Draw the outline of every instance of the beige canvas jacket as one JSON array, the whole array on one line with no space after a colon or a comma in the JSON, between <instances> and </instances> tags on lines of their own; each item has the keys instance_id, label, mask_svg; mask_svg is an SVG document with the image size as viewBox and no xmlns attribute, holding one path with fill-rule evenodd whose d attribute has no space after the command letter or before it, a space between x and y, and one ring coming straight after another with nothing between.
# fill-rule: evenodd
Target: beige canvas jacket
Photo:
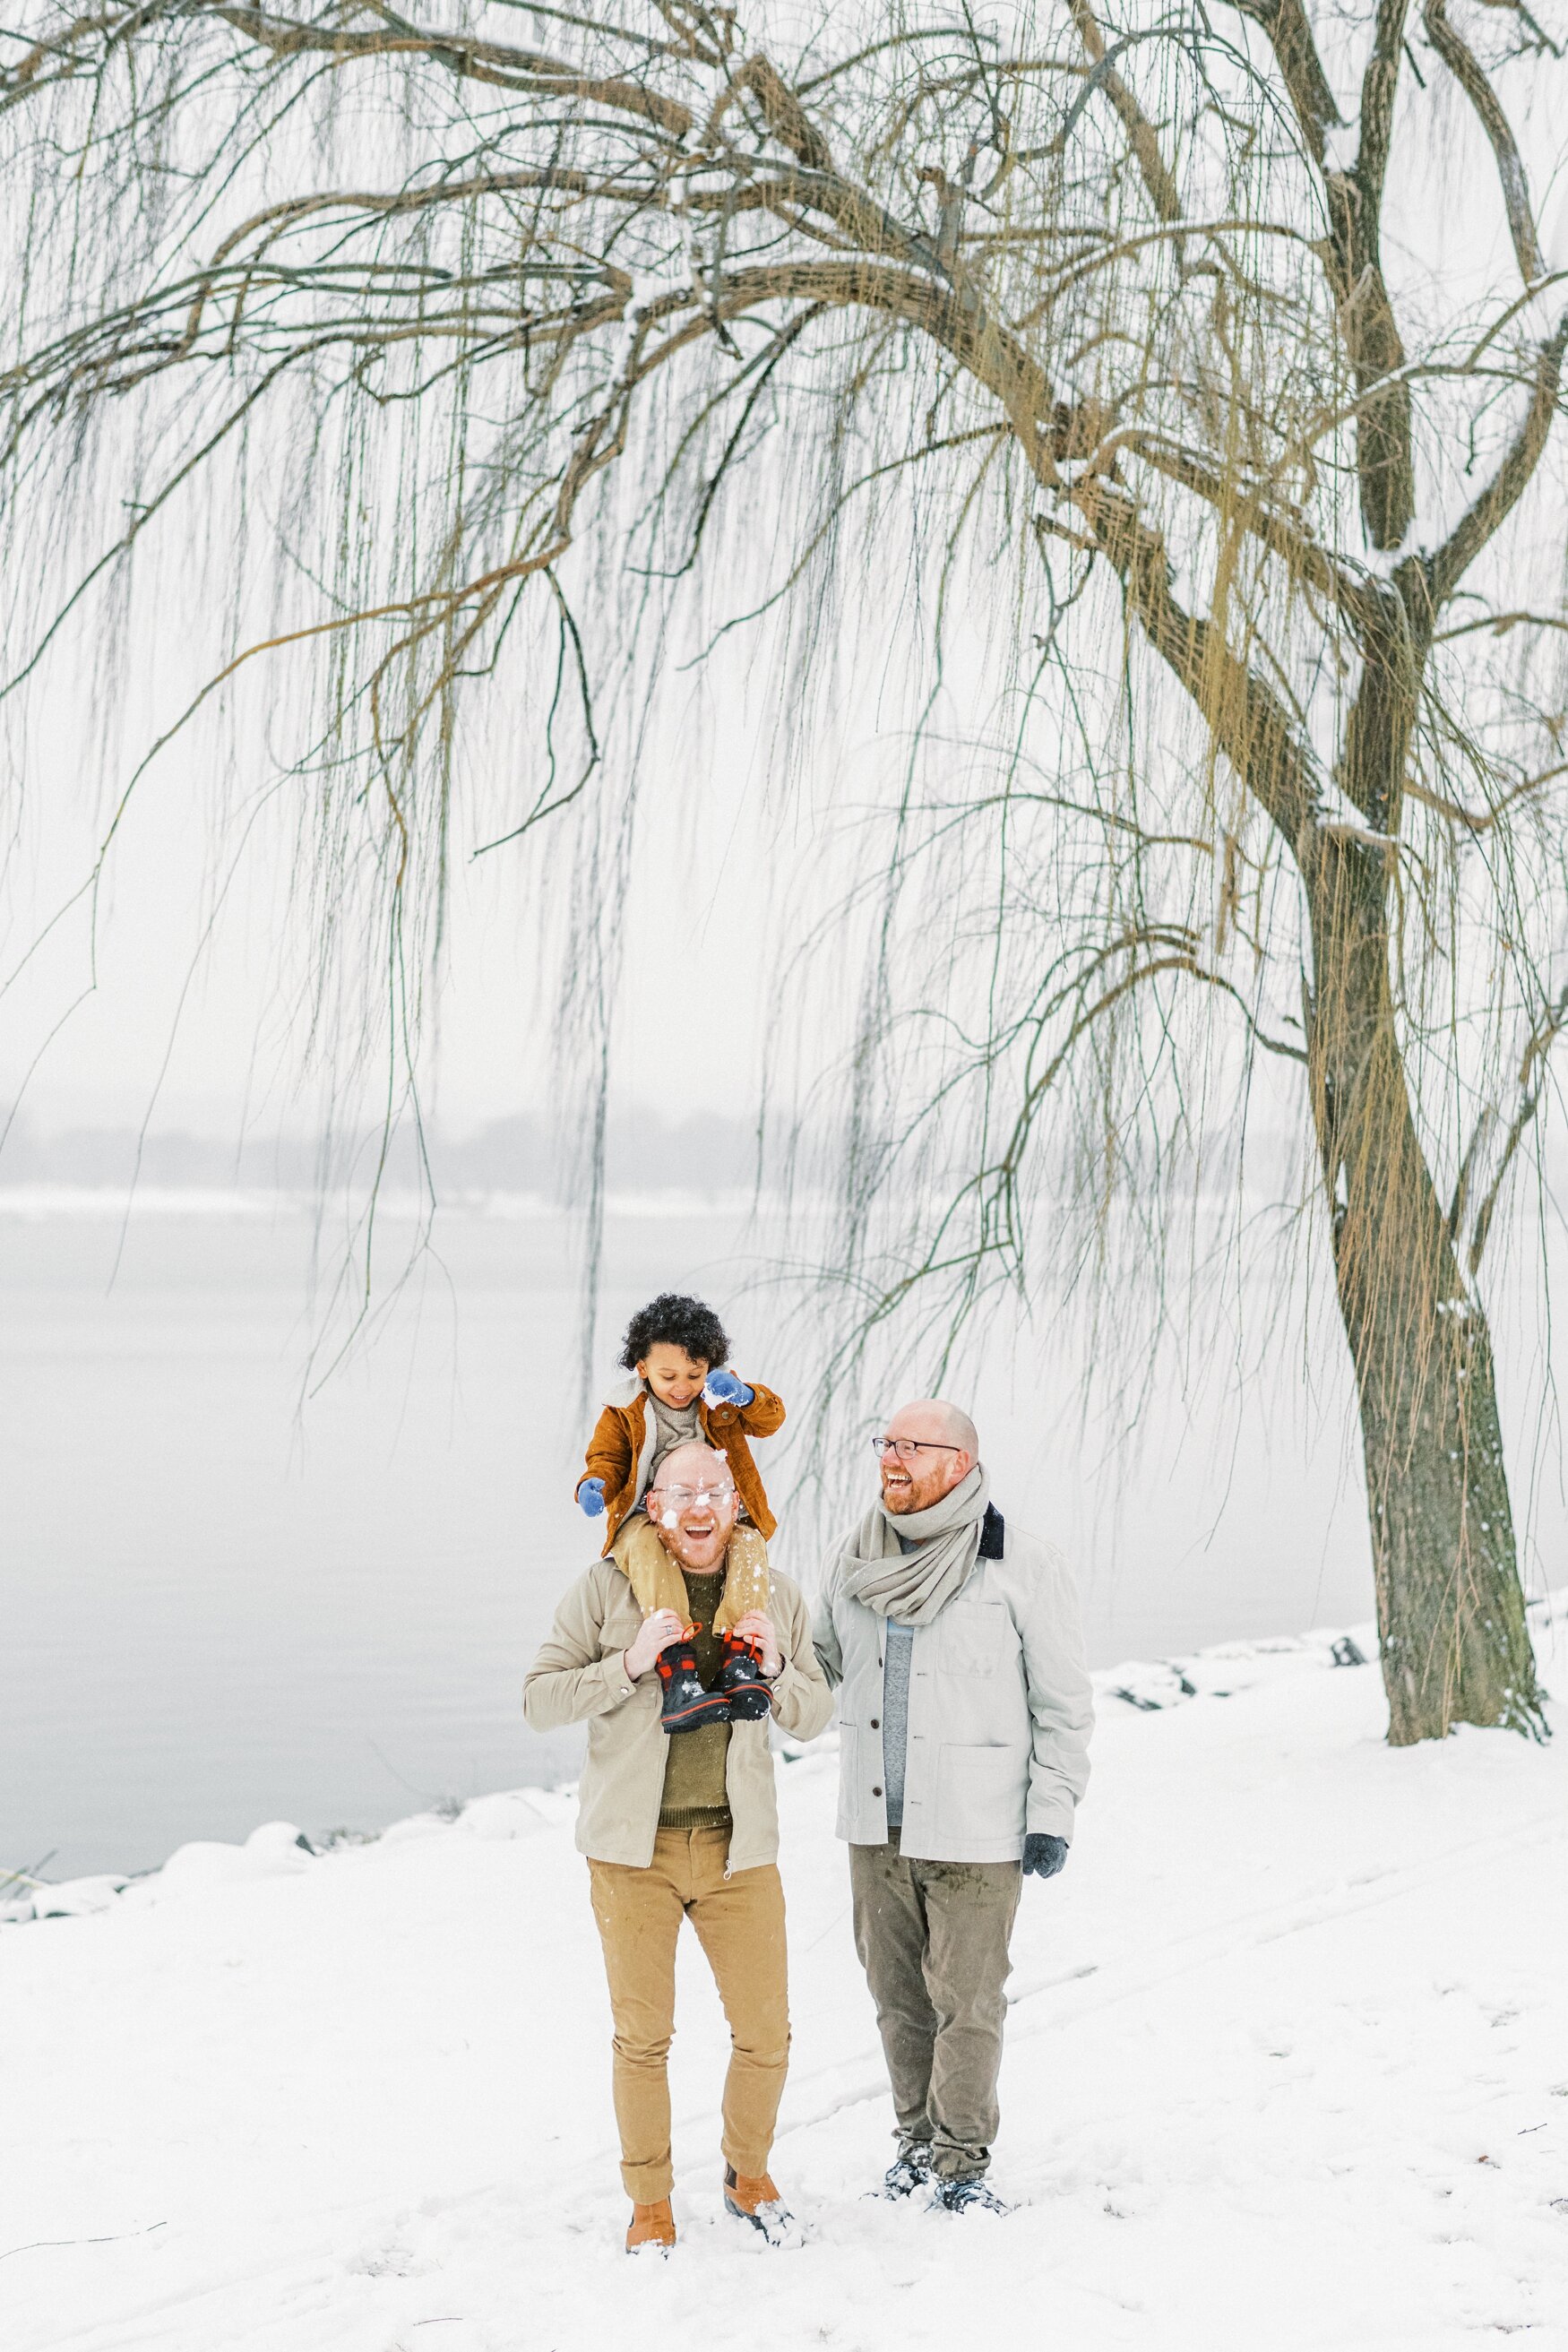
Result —
<instances>
[{"instance_id":1,"label":"beige canvas jacket","mask_svg":"<svg viewBox=\"0 0 1568 2352\"><path fill-rule=\"evenodd\" d=\"M586 1722L589 1745L581 1783L576 1843L580 1851L595 1860L646 1868L652 1861L669 1739L660 1726L661 1684L653 1670L631 1685L624 1674L623 1654L636 1638L643 1621L626 1577L613 1559L597 1561L567 1592L524 1684L523 1709L529 1726L542 1732ZM773 1691L773 1720L801 1740L813 1738L826 1727L834 1703L814 1651L808 1611L796 1585L774 1570L769 1604L784 1662ZM729 1859L731 1872L775 1862L778 1842L773 1760L765 1720L733 1725L728 1752L727 1793L733 1823Z\"/></svg>"}]
</instances>

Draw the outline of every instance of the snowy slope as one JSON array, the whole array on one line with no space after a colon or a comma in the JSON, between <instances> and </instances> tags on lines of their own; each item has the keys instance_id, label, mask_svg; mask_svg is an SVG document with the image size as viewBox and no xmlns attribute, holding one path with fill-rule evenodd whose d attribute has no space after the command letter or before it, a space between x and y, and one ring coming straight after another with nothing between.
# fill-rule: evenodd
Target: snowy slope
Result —
<instances>
[{"instance_id":1,"label":"snowy slope","mask_svg":"<svg viewBox=\"0 0 1568 2352\"><path fill-rule=\"evenodd\" d=\"M0 1931L0 2343L16 2352L604 2352L721 2344L853 2352L978 2342L1251 2352L1468 2347L1523 2330L1531 2346L1568 2352L1568 1740L1543 1750L1493 1733L1392 1753L1374 1667L1326 1671L1326 1639L1100 1676L1102 1689L1194 1699L1153 1708L1103 1696L1091 1791L1065 1876L1026 1885L1016 1959L996 2184L1025 2203L1006 2221L949 2218L863 2200L888 2158L890 2116L867 1995L850 1947L844 1855L831 1837L835 1759L815 1752L782 1773L796 2049L773 2172L814 2232L803 2252L771 2256L720 2212L716 2140L723 2027L693 1940L686 1954L674 2071L681 2250L668 2265L626 2263L609 2098L607 2010L568 1798L534 1792L480 1800L455 1823L416 1819L372 1843L313 1858L276 1824L242 1848L194 1847L99 1910ZM1568 1653L1541 1627L1546 1679L1568 1680Z\"/></svg>"}]
</instances>

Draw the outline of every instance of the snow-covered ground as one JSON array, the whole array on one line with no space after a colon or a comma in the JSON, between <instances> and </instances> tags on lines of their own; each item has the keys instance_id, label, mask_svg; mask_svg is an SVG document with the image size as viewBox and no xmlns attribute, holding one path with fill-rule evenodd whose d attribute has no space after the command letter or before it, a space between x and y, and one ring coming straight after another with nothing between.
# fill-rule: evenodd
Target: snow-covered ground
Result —
<instances>
[{"instance_id":1,"label":"snow-covered ground","mask_svg":"<svg viewBox=\"0 0 1568 2352\"><path fill-rule=\"evenodd\" d=\"M1568 2348L1568 1748L1473 1732L1404 1753L1388 1750L1376 1668L1327 1669L1324 1642L1207 1654L1180 1675L1154 1666L1104 1676L1093 1785L1064 1877L1024 1889L995 2183L1020 2203L1008 2220L950 2217L865 2200L888 2158L890 2114L868 1998L850 1945L844 1854L831 1836L835 1759L816 1751L782 1770L795 2050L773 2172L812 2233L803 2252L773 2255L721 2213L716 2133L724 2030L693 1938L685 1953L674 2071L680 2250L668 2264L626 2262L609 2094L607 2006L568 1797L534 1791L478 1801L457 1822L416 1818L368 1844L312 1857L275 1824L244 1848L193 1847L121 1895L106 1881L62 1898L83 1911L0 1931L0 2338L10 2352L601 2352L720 2344L852 2352L972 2343L1322 2352L1398 2346L1436 2352L1520 2333L1534 2347ZM1548 1681L1568 1675L1563 1633L1537 1632Z\"/></svg>"}]
</instances>

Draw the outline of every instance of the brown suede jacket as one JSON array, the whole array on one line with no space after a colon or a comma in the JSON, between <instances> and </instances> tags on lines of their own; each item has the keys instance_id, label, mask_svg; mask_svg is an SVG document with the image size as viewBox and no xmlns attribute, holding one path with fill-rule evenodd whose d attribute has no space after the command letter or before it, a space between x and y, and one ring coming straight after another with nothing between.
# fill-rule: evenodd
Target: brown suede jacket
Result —
<instances>
[{"instance_id":1,"label":"brown suede jacket","mask_svg":"<svg viewBox=\"0 0 1568 2352\"><path fill-rule=\"evenodd\" d=\"M657 1433L644 1385L634 1374L607 1398L587 1448L584 1477L597 1476L605 1480L605 1533L603 1552L607 1555L622 1523L640 1496L647 1462L651 1458ZM726 1455L742 1507L766 1539L775 1533L776 1525L747 1439L772 1435L784 1423L785 1409L779 1396L763 1386L748 1381L754 1391L752 1402L744 1406L723 1404L711 1408L699 1399L699 1423L705 1442Z\"/></svg>"}]
</instances>

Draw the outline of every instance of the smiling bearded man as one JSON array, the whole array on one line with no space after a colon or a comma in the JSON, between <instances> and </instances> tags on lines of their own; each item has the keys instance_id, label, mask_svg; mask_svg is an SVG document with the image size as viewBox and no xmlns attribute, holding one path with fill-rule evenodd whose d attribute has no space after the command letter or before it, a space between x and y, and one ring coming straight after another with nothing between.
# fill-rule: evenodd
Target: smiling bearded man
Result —
<instances>
[{"instance_id":1,"label":"smiling bearded man","mask_svg":"<svg viewBox=\"0 0 1568 2352\"><path fill-rule=\"evenodd\" d=\"M1062 1867L1086 1776L1091 1706L1071 1576L1055 1549L1007 1524L991 1504L974 1424L952 1405L927 1400L902 1407L876 1440L882 1496L830 1554L815 1644L829 1682L840 1689L840 1835L848 1842L856 1943L872 1993L894 2096L900 2151L883 2183L886 2195L925 2194L947 2210L1006 2210L984 2182L994 2136L1010 1937L1024 1873L1050 1878Z\"/></svg>"},{"instance_id":2,"label":"smiling bearded man","mask_svg":"<svg viewBox=\"0 0 1568 2352\"><path fill-rule=\"evenodd\" d=\"M586 1721L589 1745L580 1789L577 1847L587 1855L614 2016L614 2096L623 2153L622 2178L634 2204L627 2250L674 2245L668 2053L674 2028L676 1947L683 1918L692 1923L717 1982L732 2039L722 2107L725 2206L777 2246L799 2240L767 2169L789 2048L784 1927L769 1717L803 1740L825 1728L833 1703L813 1651L808 1614L796 1585L773 1570L768 1608L742 1616L733 1631L759 1653L770 1706L759 1717L719 1706L715 1718L672 1739L663 1728L657 1661L688 1633L670 1608L643 1618L627 1579L611 1557L597 1561L568 1592L524 1685L525 1719L539 1731ZM703 1444L682 1444L664 1456L647 1496L648 1517L683 1576L697 1660L717 1668L720 1646L711 1634L740 1503L727 1460Z\"/></svg>"}]
</instances>

